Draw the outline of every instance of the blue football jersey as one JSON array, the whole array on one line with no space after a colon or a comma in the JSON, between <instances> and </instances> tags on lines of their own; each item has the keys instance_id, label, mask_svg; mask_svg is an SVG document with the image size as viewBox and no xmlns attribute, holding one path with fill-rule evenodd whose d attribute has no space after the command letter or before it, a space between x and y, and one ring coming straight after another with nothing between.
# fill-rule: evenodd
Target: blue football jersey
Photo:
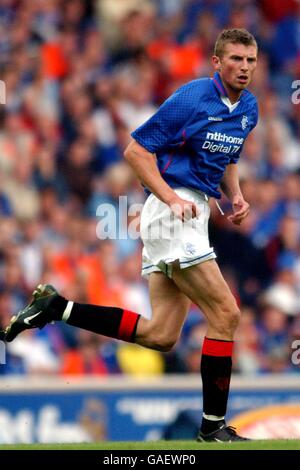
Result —
<instances>
[{"instance_id":1,"label":"blue football jersey","mask_svg":"<svg viewBox=\"0 0 300 470\"><path fill-rule=\"evenodd\" d=\"M256 98L247 90L243 91L238 102L233 105L228 104L228 99L219 74L215 73L213 79L207 78L197 79L186 84L181 87L165 101L154 115L132 133L132 137L141 145L150 152L156 154L158 167L163 178L172 188L181 187L187 187L202 191L208 195L217 198L221 197L218 188L226 167L229 163L237 163L244 143L247 136L257 123L258 111Z\"/></svg>"}]
</instances>

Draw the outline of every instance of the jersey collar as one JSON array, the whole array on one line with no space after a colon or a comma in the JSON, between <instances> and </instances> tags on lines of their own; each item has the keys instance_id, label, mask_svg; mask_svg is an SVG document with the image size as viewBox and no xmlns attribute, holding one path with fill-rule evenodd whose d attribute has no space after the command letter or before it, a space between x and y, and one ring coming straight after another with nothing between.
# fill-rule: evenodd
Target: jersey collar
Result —
<instances>
[{"instance_id":1,"label":"jersey collar","mask_svg":"<svg viewBox=\"0 0 300 470\"><path fill-rule=\"evenodd\" d=\"M226 90L221 80L221 78L218 72L215 72L214 76L212 80L215 87L221 96L224 96L228 98L228 95Z\"/></svg>"},{"instance_id":2,"label":"jersey collar","mask_svg":"<svg viewBox=\"0 0 300 470\"><path fill-rule=\"evenodd\" d=\"M218 72L215 72L214 76L212 80L215 87L216 88L221 100L228 108L230 112L231 113L239 104L241 99L242 93L239 100L233 104L231 102L229 98L226 90L223 84L220 76Z\"/></svg>"},{"instance_id":3,"label":"jersey collar","mask_svg":"<svg viewBox=\"0 0 300 470\"><path fill-rule=\"evenodd\" d=\"M217 72L215 72L215 73L212 80L214 85L218 92L220 96L224 96L228 98L228 95L226 90L223 84L219 73ZM240 96L240 100L243 93L243 90Z\"/></svg>"}]
</instances>

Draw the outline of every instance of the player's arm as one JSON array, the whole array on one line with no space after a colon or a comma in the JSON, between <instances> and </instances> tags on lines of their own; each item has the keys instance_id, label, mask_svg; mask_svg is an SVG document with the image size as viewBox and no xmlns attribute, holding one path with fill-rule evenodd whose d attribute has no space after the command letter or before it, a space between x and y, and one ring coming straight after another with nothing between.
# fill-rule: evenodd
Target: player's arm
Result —
<instances>
[{"instance_id":1,"label":"player's arm","mask_svg":"<svg viewBox=\"0 0 300 470\"><path fill-rule=\"evenodd\" d=\"M228 220L237 225L240 225L243 220L247 217L250 211L250 205L245 201L240 188L239 181L238 168L236 164L229 164L226 168L224 175L221 182L221 188L223 192L227 197L231 203L233 210L233 214L228 217Z\"/></svg>"},{"instance_id":2,"label":"player's arm","mask_svg":"<svg viewBox=\"0 0 300 470\"><path fill-rule=\"evenodd\" d=\"M165 181L162 177L158 169L155 156L134 140L132 140L124 152L124 156L127 161L141 182L154 194L162 201L168 205L177 217L181 218L182 220L197 216L197 207L193 202L184 200L178 196L175 192Z\"/></svg>"},{"instance_id":3,"label":"player's arm","mask_svg":"<svg viewBox=\"0 0 300 470\"><path fill-rule=\"evenodd\" d=\"M198 103L201 95L198 84L192 83L188 83L177 90L163 103L152 117L151 117L131 134L134 140L130 143L125 151L125 157L142 183L154 194L162 201L168 205L176 216L184 220L197 215L197 209L194 203L181 199L167 183L160 174L154 155L162 151L167 151L174 146L181 144L185 127L197 109Z\"/></svg>"}]
</instances>

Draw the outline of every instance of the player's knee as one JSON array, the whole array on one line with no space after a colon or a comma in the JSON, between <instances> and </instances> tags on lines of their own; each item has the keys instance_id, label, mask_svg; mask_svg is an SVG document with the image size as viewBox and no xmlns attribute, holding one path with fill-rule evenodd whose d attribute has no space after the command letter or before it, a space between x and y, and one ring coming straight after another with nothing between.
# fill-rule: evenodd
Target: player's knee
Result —
<instances>
[{"instance_id":1,"label":"player's knee","mask_svg":"<svg viewBox=\"0 0 300 470\"><path fill-rule=\"evenodd\" d=\"M222 334L227 333L225 334L231 335L234 333L238 326L240 320L241 314L234 297L230 297L219 304L219 308L217 310L217 315L213 319L214 325L211 325Z\"/></svg>"},{"instance_id":2,"label":"player's knee","mask_svg":"<svg viewBox=\"0 0 300 470\"><path fill-rule=\"evenodd\" d=\"M231 310L224 311L223 314L222 318L218 325L218 327L222 333L227 333L225 334L231 335L235 332L238 326L240 320L240 316L241 314L237 306Z\"/></svg>"},{"instance_id":3,"label":"player's knee","mask_svg":"<svg viewBox=\"0 0 300 470\"><path fill-rule=\"evenodd\" d=\"M153 347L153 349L155 349L162 352L168 352L172 350L172 349L175 345L177 341L177 338L169 336L159 335L152 341Z\"/></svg>"},{"instance_id":4,"label":"player's knee","mask_svg":"<svg viewBox=\"0 0 300 470\"><path fill-rule=\"evenodd\" d=\"M231 311L229 315L228 316L228 326L231 331L235 331L237 328L239 324L241 316L241 312L240 311L236 306L235 310Z\"/></svg>"}]
</instances>

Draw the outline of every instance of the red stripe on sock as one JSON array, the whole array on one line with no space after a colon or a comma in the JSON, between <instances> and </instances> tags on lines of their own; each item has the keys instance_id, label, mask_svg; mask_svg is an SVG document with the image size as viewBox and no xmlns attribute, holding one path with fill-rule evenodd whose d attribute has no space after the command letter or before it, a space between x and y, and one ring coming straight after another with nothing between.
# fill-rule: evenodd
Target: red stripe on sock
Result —
<instances>
[{"instance_id":1,"label":"red stripe on sock","mask_svg":"<svg viewBox=\"0 0 300 470\"><path fill-rule=\"evenodd\" d=\"M124 310L123 313L122 318L118 332L118 338L128 342L133 342L134 338L133 337L134 330L139 316L140 315L128 310Z\"/></svg>"},{"instance_id":2,"label":"red stripe on sock","mask_svg":"<svg viewBox=\"0 0 300 470\"><path fill-rule=\"evenodd\" d=\"M232 355L234 341L228 341L212 339L205 337L203 343L202 354L210 356L216 356L231 357Z\"/></svg>"}]
</instances>

